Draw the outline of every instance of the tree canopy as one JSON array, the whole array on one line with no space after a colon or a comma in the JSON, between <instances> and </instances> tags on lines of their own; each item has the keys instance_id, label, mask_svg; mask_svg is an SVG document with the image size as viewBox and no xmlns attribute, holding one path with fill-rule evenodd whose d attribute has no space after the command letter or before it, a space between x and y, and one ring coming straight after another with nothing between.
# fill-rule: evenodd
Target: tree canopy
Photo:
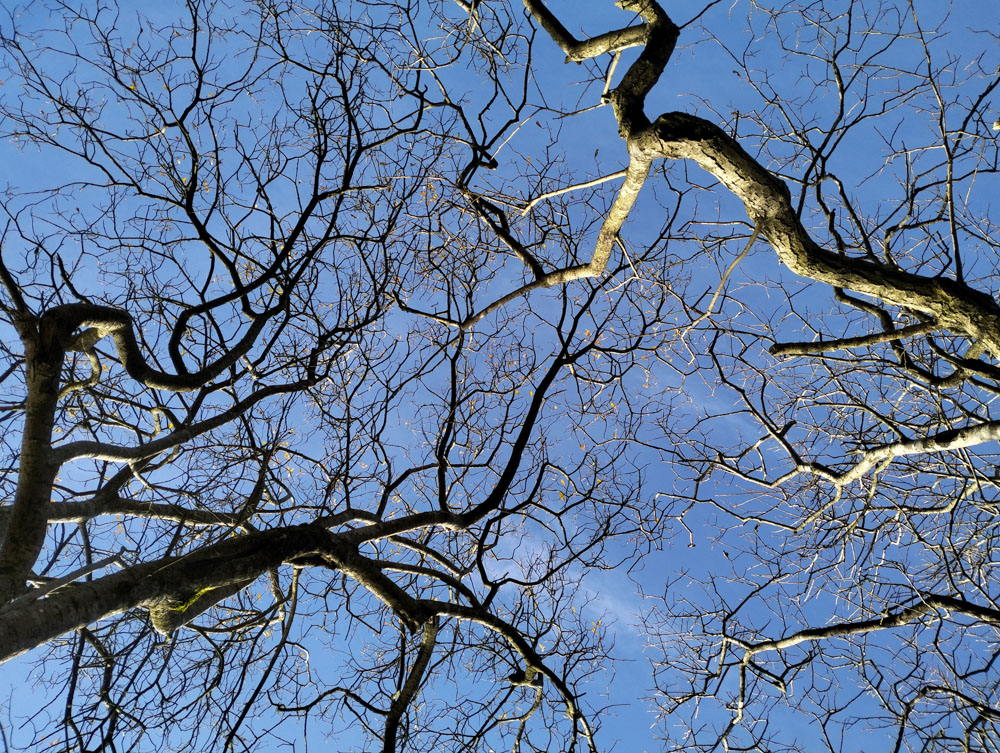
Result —
<instances>
[{"instance_id":1,"label":"tree canopy","mask_svg":"<svg viewBox=\"0 0 1000 753\"><path fill-rule=\"evenodd\" d=\"M5 749L114 750L292 750L326 736L350 750L608 750L632 734L616 726L618 641L645 642L649 700L664 749L676 750L987 751L1000 740L1000 579L997 572L1000 327L998 235L990 207L998 166L994 98L1000 67L994 8L968 19L939 4L842 0L692 4L632 0L580 10L557 2L199 2L133 6L46 0L0 19L0 131L7 168L2 194L2 467L0 471L0 660L33 661L38 697L11 699L0 732Z\"/></svg>"}]
</instances>

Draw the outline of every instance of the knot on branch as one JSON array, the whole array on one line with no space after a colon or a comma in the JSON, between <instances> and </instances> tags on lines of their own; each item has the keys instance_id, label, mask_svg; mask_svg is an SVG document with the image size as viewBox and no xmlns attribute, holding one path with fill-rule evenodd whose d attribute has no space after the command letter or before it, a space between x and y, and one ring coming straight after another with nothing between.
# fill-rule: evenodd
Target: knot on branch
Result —
<instances>
[{"instance_id":1,"label":"knot on branch","mask_svg":"<svg viewBox=\"0 0 1000 753\"><path fill-rule=\"evenodd\" d=\"M180 627L186 624L218 603L242 590L252 582L252 578L217 587L206 587L196 590L173 594L157 599L146 604L154 630L162 635L167 636Z\"/></svg>"},{"instance_id":2,"label":"knot on branch","mask_svg":"<svg viewBox=\"0 0 1000 753\"><path fill-rule=\"evenodd\" d=\"M508 683L515 686L540 688L543 684L543 677L542 673L533 667L529 666L526 670L518 669L506 678Z\"/></svg>"}]
</instances>

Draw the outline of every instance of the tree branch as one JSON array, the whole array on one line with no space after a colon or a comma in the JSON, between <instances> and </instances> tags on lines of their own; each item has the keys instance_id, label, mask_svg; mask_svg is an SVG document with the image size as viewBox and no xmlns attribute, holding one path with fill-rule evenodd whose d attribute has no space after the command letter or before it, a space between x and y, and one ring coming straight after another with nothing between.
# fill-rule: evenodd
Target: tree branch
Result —
<instances>
[{"instance_id":1,"label":"tree branch","mask_svg":"<svg viewBox=\"0 0 1000 753\"><path fill-rule=\"evenodd\" d=\"M922 594L918 603L894 612L888 612L882 618L852 622L842 622L820 628L809 628L779 639L750 644L729 638L746 650L744 661L755 655L768 651L780 651L803 643L867 633L873 631L901 627L940 610L962 614L992 625L1000 625L1000 610L975 604L959 598L946 595Z\"/></svg>"}]
</instances>

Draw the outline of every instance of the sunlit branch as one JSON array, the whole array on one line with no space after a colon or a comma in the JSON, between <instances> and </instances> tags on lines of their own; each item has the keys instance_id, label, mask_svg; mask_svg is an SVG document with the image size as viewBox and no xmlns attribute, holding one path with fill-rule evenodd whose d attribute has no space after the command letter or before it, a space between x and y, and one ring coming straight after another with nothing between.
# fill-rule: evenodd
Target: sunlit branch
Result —
<instances>
[{"instance_id":1,"label":"sunlit branch","mask_svg":"<svg viewBox=\"0 0 1000 753\"><path fill-rule=\"evenodd\" d=\"M777 343L769 348L772 354L778 356L794 356L813 355L841 350L866 347L909 337L917 336L929 333L940 327L936 322L932 321L909 325L890 332L882 332L859 336L826 341L789 343Z\"/></svg>"},{"instance_id":2,"label":"sunlit branch","mask_svg":"<svg viewBox=\"0 0 1000 753\"><path fill-rule=\"evenodd\" d=\"M888 611L882 618L849 622L841 622L819 628L811 628L796 632L783 638L755 643L748 643L731 637L726 639L746 650L744 661L761 653L772 651L781 651L803 643L839 638L881 630L901 627L941 611L946 615L952 612L993 625L1000 624L1000 610L975 604L953 596L933 594L921 594L919 603L894 612Z\"/></svg>"},{"instance_id":3,"label":"sunlit branch","mask_svg":"<svg viewBox=\"0 0 1000 753\"><path fill-rule=\"evenodd\" d=\"M606 182L627 176L627 170L622 170L617 172L591 180L579 183L559 189L543 193L530 200L521 211L522 216L526 215L540 202L571 192L600 185Z\"/></svg>"}]
</instances>

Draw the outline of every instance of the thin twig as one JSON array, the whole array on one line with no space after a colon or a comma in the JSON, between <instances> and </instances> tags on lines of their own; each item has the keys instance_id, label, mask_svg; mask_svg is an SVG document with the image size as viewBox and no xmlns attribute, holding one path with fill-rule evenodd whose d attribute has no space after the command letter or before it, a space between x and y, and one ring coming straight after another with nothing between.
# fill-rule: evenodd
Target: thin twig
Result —
<instances>
[{"instance_id":1,"label":"thin twig","mask_svg":"<svg viewBox=\"0 0 1000 753\"><path fill-rule=\"evenodd\" d=\"M535 205L543 201L565 193L580 189L592 187L614 179L625 177L627 170L624 169L615 173L588 181L566 187L542 194L530 201L521 211L523 217L532 210Z\"/></svg>"},{"instance_id":2,"label":"thin twig","mask_svg":"<svg viewBox=\"0 0 1000 753\"><path fill-rule=\"evenodd\" d=\"M714 307L730 275L748 253L757 239L759 234L759 228L755 225L754 230L748 242L742 252L730 264L723 275L705 311L696 319L689 324L682 334L682 339L686 338L691 329L711 315Z\"/></svg>"}]
</instances>

